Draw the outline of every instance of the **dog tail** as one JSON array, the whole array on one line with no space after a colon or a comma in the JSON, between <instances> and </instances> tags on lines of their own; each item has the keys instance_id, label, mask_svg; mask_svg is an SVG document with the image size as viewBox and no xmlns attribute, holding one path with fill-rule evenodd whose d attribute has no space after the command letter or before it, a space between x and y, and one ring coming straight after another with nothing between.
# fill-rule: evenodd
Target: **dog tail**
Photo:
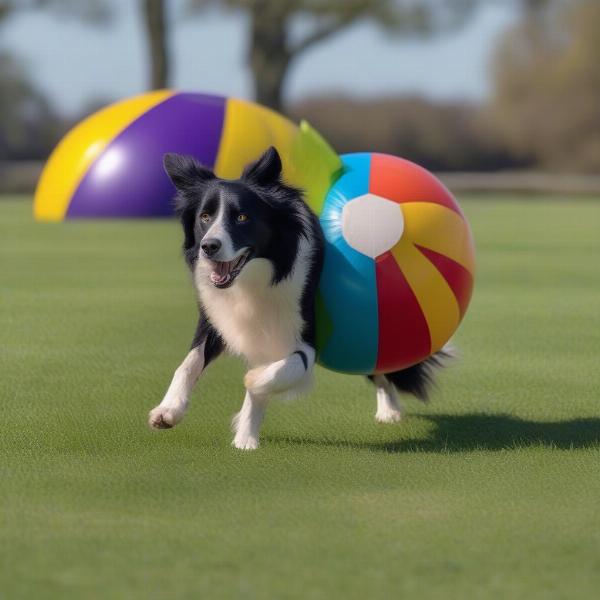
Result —
<instances>
[{"instance_id":1,"label":"dog tail","mask_svg":"<svg viewBox=\"0 0 600 600\"><path fill-rule=\"evenodd\" d=\"M425 360L402 370L384 374L385 378L399 391L411 394L421 401L427 401L429 398L429 392L435 381L435 374L437 370L446 366L452 360L456 358L456 352L452 346L446 345L445 347ZM373 381L373 376L369 376L369 380Z\"/></svg>"}]
</instances>

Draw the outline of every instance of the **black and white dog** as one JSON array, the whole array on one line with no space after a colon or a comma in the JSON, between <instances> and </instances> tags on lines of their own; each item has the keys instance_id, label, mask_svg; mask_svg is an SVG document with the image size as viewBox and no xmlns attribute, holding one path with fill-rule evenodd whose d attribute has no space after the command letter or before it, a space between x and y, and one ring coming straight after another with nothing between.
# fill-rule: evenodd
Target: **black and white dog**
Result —
<instances>
[{"instance_id":1,"label":"black and white dog","mask_svg":"<svg viewBox=\"0 0 600 600\"><path fill-rule=\"evenodd\" d=\"M180 422L187 408L190 394L202 371L224 350L243 357L250 368L244 379L246 394L241 410L233 419L234 447L241 449L256 449L259 444L259 430L269 398L275 394L293 395L309 390L315 361L315 296L323 264L324 240L318 219L304 202L300 191L285 184L281 178L281 161L276 149L270 148L254 163L247 167L239 180L222 180L192 158L173 154L165 155L165 168L177 190L176 209L184 229L183 252L198 292L200 316L190 352L176 371L163 401L149 413L149 424L156 429L169 428ZM377 388L377 422L399 422L401 415L395 388L425 399L433 368L441 364L442 352L419 364L397 373L370 377Z\"/></svg>"}]
</instances>

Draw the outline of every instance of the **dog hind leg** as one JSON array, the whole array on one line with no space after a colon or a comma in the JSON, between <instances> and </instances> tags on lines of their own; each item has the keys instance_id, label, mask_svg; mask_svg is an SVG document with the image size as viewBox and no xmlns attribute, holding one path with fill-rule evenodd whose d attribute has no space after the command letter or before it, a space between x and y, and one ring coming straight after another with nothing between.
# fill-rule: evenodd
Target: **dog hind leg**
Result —
<instances>
[{"instance_id":1,"label":"dog hind leg","mask_svg":"<svg viewBox=\"0 0 600 600\"><path fill-rule=\"evenodd\" d=\"M391 382L383 375L375 375L372 380L376 387L377 409L375 416L375 420L380 423L394 423L401 420L401 407L399 403L397 394Z\"/></svg>"}]
</instances>

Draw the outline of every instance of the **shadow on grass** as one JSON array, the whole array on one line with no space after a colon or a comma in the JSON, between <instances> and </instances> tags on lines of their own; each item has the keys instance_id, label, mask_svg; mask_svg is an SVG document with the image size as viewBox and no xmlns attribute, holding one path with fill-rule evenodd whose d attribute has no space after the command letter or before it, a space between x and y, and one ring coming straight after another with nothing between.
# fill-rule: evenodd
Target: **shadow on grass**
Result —
<instances>
[{"instance_id":1,"label":"shadow on grass","mask_svg":"<svg viewBox=\"0 0 600 600\"><path fill-rule=\"evenodd\" d=\"M378 440L326 439L295 438L270 436L270 441L326 446L356 448L395 453L408 452L429 452L440 453L485 450L497 451L539 446L560 449L573 449L600 448L600 418L590 418L553 422L528 421L505 415L491 415L473 414L455 415L444 414L440 415L414 415L409 418L418 418L434 424L436 428L423 439ZM398 434L401 435L402 429L400 424L383 427L398 427Z\"/></svg>"}]
</instances>

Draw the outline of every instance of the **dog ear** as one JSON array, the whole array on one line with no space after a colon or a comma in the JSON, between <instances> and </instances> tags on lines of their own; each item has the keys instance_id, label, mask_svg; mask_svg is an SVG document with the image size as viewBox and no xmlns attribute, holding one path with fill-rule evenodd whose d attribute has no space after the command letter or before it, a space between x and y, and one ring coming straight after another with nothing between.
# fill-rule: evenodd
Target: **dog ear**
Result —
<instances>
[{"instance_id":1,"label":"dog ear","mask_svg":"<svg viewBox=\"0 0 600 600\"><path fill-rule=\"evenodd\" d=\"M183 227L184 233L183 249L186 262L191 265L194 259L194 250L196 243L194 227L197 208L201 194L187 193L196 190L201 190L203 185L216 177L210 169L203 166L193 157L172 153L164 154L163 161L164 169L177 190L174 200L174 213L179 217Z\"/></svg>"},{"instance_id":2,"label":"dog ear","mask_svg":"<svg viewBox=\"0 0 600 600\"><path fill-rule=\"evenodd\" d=\"M194 158L190 156L181 155L174 153L166 153L163 158L163 165L166 172L177 190L184 191L200 183L205 183L215 178L214 173L209 169L203 166Z\"/></svg>"},{"instance_id":3,"label":"dog ear","mask_svg":"<svg viewBox=\"0 0 600 600\"><path fill-rule=\"evenodd\" d=\"M241 179L245 181L258 184L263 186L279 182L282 169L281 157L275 147L270 146L259 159L246 167L242 175Z\"/></svg>"}]
</instances>

